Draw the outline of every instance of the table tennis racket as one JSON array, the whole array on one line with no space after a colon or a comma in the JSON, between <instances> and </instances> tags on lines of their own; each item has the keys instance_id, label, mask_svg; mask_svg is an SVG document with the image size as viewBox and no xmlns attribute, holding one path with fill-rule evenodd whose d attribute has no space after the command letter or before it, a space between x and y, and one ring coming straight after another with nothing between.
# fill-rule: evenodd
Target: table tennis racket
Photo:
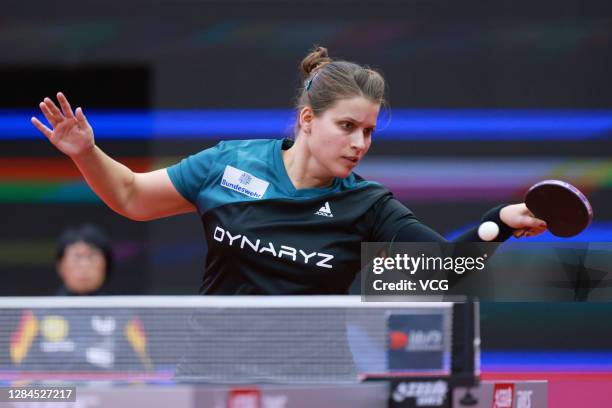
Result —
<instances>
[{"instance_id":1,"label":"table tennis racket","mask_svg":"<svg viewBox=\"0 0 612 408\"><path fill-rule=\"evenodd\" d=\"M560 237L571 237L576 235L583 231L590 223L593 217L593 210L587 198L575 187L568 183L557 180L544 180L532 186L527 192L525 198L525 203L528 209L538 218L543 220L547 223L547 227L553 235Z\"/></svg>"}]
</instances>

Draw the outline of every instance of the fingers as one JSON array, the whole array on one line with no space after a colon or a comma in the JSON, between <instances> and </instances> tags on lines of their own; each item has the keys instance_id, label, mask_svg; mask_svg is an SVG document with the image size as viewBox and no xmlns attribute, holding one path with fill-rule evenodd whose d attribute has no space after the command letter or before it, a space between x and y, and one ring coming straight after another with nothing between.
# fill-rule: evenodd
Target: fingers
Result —
<instances>
[{"instance_id":1,"label":"fingers","mask_svg":"<svg viewBox=\"0 0 612 408\"><path fill-rule=\"evenodd\" d=\"M518 239L523 237L527 238L536 236L541 234L545 232L547 228L545 227L547 226L538 226L536 227L528 228L524 228L518 229L513 232L514 237Z\"/></svg>"},{"instance_id":2,"label":"fingers","mask_svg":"<svg viewBox=\"0 0 612 408\"><path fill-rule=\"evenodd\" d=\"M526 238L533 237L541 234L545 232L547 230L544 228L535 228L527 230L526 231L523 236Z\"/></svg>"},{"instance_id":3,"label":"fingers","mask_svg":"<svg viewBox=\"0 0 612 408\"><path fill-rule=\"evenodd\" d=\"M519 228L515 230L513 234L515 238L527 237L531 237L539 235L546 231L547 225L545 221L538 218L526 207L525 203L521 203L519 206L520 212L518 216L517 215L513 224Z\"/></svg>"},{"instance_id":4,"label":"fingers","mask_svg":"<svg viewBox=\"0 0 612 408\"><path fill-rule=\"evenodd\" d=\"M42 133L49 139L51 139L53 132L36 118L32 116L31 121L31 123Z\"/></svg>"},{"instance_id":5,"label":"fingers","mask_svg":"<svg viewBox=\"0 0 612 408\"><path fill-rule=\"evenodd\" d=\"M75 116L69 103L66 97L62 92L58 92L57 96L61 109L61 110L57 107L55 103L50 98L46 97L44 99L39 105L41 111L49 123L54 128L65 119L75 119Z\"/></svg>"},{"instance_id":6,"label":"fingers","mask_svg":"<svg viewBox=\"0 0 612 408\"><path fill-rule=\"evenodd\" d=\"M83 112L81 107L78 107L75 112L76 112L76 118L79 125L79 127L84 128L88 127L89 125L87 120Z\"/></svg>"},{"instance_id":7,"label":"fingers","mask_svg":"<svg viewBox=\"0 0 612 408\"><path fill-rule=\"evenodd\" d=\"M48 108L44 101L39 104L39 109L40 107L41 111L47 120L51 125L51 126L55 128L59 122L59 121Z\"/></svg>"},{"instance_id":8,"label":"fingers","mask_svg":"<svg viewBox=\"0 0 612 408\"><path fill-rule=\"evenodd\" d=\"M57 95L58 100L61 107L61 109L66 118L70 119L74 118L73 112L67 99L62 92L58 92Z\"/></svg>"},{"instance_id":9,"label":"fingers","mask_svg":"<svg viewBox=\"0 0 612 408\"><path fill-rule=\"evenodd\" d=\"M53 117L57 122L59 122L65 117L62 113L51 99L45 96L44 101L44 102L47 108Z\"/></svg>"},{"instance_id":10,"label":"fingers","mask_svg":"<svg viewBox=\"0 0 612 408\"><path fill-rule=\"evenodd\" d=\"M547 226L547 225L545 221L532 216L523 216L521 220L521 225L524 227L535 229L544 228L544 230Z\"/></svg>"},{"instance_id":11,"label":"fingers","mask_svg":"<svg viewBox=\"0 0 612 408\"><path fill-rule=\"evenodd\" d=\"M530 229L525 235L525 237L533 237L541 234L545 232L547 230L545 229Z\"/></svg>"}]
</instances>

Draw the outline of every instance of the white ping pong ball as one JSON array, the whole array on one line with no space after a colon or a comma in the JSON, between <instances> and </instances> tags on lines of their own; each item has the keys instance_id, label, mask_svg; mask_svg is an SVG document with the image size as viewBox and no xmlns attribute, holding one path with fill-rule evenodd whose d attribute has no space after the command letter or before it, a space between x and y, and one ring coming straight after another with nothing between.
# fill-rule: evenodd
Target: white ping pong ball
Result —
<instances>
[{"instance_id":1,"label":"white ping pong ball","mask_svg":"<svg viewBox=\"0 0 612 408\"><path fill-rule=\"evenodd\" d=\"M484 241L491 241L498 237L499 231L499 227L496 223L491 221L488 221L481 224L478 229L478 236Z\"/></svg>"}]
</instances>

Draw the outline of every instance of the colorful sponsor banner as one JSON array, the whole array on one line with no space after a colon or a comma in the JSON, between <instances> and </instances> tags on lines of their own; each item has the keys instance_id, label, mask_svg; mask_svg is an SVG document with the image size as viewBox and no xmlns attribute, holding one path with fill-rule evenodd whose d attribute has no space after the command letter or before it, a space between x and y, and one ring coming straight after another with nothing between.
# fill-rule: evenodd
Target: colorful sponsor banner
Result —
<instances>
[{"instance_id":1,"label":"colorful sponsor banner","mask_svg":"<svg viewBox=\"0 0 612 408\"><path fill-rule=\"evenodd\" d=\"M445 355L448 351L448 347L444 332L444 315L438 311L425 314L412 314L392 313L388 315L387 322L388 346L387 350L388 370L390 374L406 372L440 371L449 370Z\"/></svg>"}]
</instances>

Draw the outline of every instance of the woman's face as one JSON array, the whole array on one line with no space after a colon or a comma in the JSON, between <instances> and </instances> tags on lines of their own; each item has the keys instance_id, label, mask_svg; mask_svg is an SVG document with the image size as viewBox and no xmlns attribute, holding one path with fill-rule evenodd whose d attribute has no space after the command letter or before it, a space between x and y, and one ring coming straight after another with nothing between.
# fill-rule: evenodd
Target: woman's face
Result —
<instances>
[{"instance_id":1,"label":"woman's face","mask_svg":"<svg viewBox=\"0 0 612 408\"><path fill-rule=\"evenodd\" d=\"M87 294L97 291L104 283L106 271L106 260L102 251L94 246L88 244L84 242L80 241L66 247L63 256L58 263L58 272L68 290L74 293L81 294Z\"/></svg>"},{"instance_id":2,"label":"woman's face","mask_svg":"<svg viewBox=\"0 0 612 408\"><path fill-rule=\"evenodd\" d=\"M310 125L308 139L309 149L312 155L320 164L324 172L331 176L343 178L347 177L369 149L373 132L375 128L378 114L381 105L361 96L337 101L334 105L319 116L313 116Z\"/></svg>"}]
</instances>

